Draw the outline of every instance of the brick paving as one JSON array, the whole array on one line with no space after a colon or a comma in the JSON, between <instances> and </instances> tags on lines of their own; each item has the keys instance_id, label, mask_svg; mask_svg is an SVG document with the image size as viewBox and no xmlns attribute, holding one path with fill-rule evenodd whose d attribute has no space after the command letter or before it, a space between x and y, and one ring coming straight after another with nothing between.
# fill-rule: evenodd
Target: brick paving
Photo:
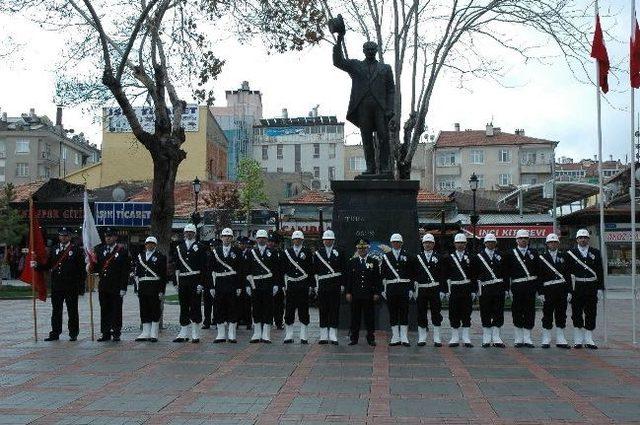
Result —
<instances>
[{"instance_id":1,"label":"brick paving","mask_svg":"<svg viewBox=\"0 0 640 425\"><path fill-rule=\"evenodd\" d=\"M0 301L4 320L0 321L0 424L130 425L135 424L205 425L215 424L430 423L458 424L473 423L640 423L640 348L630 344L630 300L609 300L609 345L603 347L601 322L596 335L602 346L598 351L548 349L479 349L479 316L474 312L473 338L476 348L387 347L385 333L378 332L378 347L346 346L345 332L341 332L341 346L315 344L316 323L312 324L312 337L310 345L281 345L281 331L273 331L273 345L249 344L250 330L239 329L238 344L211 344L216 333L204 330L202 344L176 344L168 342L175 336L178 306L166 306L166 326L159 343L136 343L138 314L136 298L130 294L125 298L125 329L121 343L100 343L89 341L87 298L81 299L81 333L78 342L68 342L64 334L59 342L33 342L31 301ZM50 304L38 304L41 339L48 331ZM512 329L508 313L504 341L512 341ZM534 336L539 344L539 311ZM445 321L443 339L449 339Z\"/></svg>"}]
</instances>

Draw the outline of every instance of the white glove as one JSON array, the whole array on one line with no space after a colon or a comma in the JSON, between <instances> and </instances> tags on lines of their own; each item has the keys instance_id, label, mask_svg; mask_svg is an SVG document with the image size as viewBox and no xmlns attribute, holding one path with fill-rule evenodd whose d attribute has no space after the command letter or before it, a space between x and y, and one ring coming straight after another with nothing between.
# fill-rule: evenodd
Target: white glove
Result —
<instances>
[{"instance_id":1,"label":"white glove","mask_svg":"<svg viewBox=\"0 0 640 425\"><path fill-rule=\"evenodd\" d=\"M567 302L570 303L572 299L572 293L568 293L567 296Z\"/></svg>"},{"instance_id":2,"label":"white glove","mask_svg":"<svg viewBox=\"0 0 640 425\"><path fill-rule=\"evenodd\" d=\"M38 264L36 261L30 261L30 267L32 268L36 268Z\"/></svg>"},{"instance_id":3,"label":"white glove","mask_svg":"<svg viewBox=\"0 0 640 425\"><path fill-rule=\"evenodd\" d=\"M506 291L505 294L505 299L510 299L512 298L512 294L511 291Z\"/></svg>"},{"instance_id":4,"label":"white glove","mask_svg":"<svg viewBox=\"0 0 640 425\"><path fill-rule=\"evenodd\" d=\"M175 287L179 286L178 285L176 280L176 282L173 281L169 281L169 283L170 283Z\"/></svg>"},{"instance_id":5,"label":"white glove","mask_svg":"<svg viewBox=\"0 0 640 425\"><path fill-rule=\"evenodd\" d=\"M409 294L409 300L413 299L414 297L414 293L413 291L409 291L408 296Z\"/></svg>"},{"instance_id":6,"label":"white glove","mask_svg":"<svg viewBox=\"0 0 640 425\"><path fill-rule=\"evenodd\" d=\"M201 294L202 293L204 288L203 287L202 285L197 285L196 290L197 294Z\"/></svg>"},{"instance_id":7,"label":"white glove","mask_svg":"<svg viewBox=\"0 0 640 425\"><path fill-rule=\"evenodd\" d=\"M477 294L474 292L472 293L471 294L472 302L475 302L478 298Z\"/></svg>"},{"instance_id":8,"label":"white glove","mask_svg":"<svg viewBox=\"0 0 640 425\"><path fill-rule=\"evenodd\" d=\"M158 296L159 300L162 301L164 300L165 294L163 293L159 293Z\"/></svg>"},{"instance_id":9,"label":"white glove","mask_svg":"<svg viewBox=\"0 0 640 425\"><path fill-rule=\"evenodd\" d=\"M343 286L341 286L340 289L341 294L344 294L345 292L345 287Z\"/></svg>"},{"instance_id":10,"label":"white glove","mask_svg":"<svg viewBox=\"0 0 640 425\"><path fill-rule=\"evenodd\" d=\"M442 292L439 293L439 294L441 302L444 301L445 301L446 297L446 293Z\"/></svg>"},{"instance_id":11,"label":"white glove","mask_svg":"<svg viewBox=\"0 0 640 425\"><path fill-rule=\"evenodd\" d=\"M273 295L274 297L277 293L279 289L278 286L273 286Z\"/></svg>"},{"instance_id":12,"label":"white glove","mask_svg":"<svg viewBox=\"0 0 640 425\"><path fill-rule=\"evenodd\" d=\"M120 290L120 296L123 297L125 296L126 292L126 290Z\"/></svg>"},{"instance_id":13,"label":"white glove","mask_svg":"<svg viewBox=\"0 0 640 425\"><path fill-rule=\"evenodd\" d=\"M248 296L251 296L252 295L252 291L251 287L247 286L249 287L246 287L246 292Z\"/></svg>"},{"instance_id":14,"label":"white glove","mask_svg":"<svg viewBox=\"0 0 640 425\"><path fill-rule=\"evenodd\" d=\"M216 297L215 296L215 291L214 289L210 289L209 292L212 298Z\"/></svg>"},{"instance_id":15,"label":"white glove","mask_svg":"<svg viewBox=\"0 0 640 425\"><path fill-rule=\"evenodd\" d=\"M597 293L597 298L598 300L602 300L604 296L603 290L598 290Z\"/></svg>"},{"instance_id":16,"label":"white glove","mask_svg":"<svg viewBox=\"0 0 640 425\"><path fill-rule=\"evenodd\" d=\"M546 302L545 301L545 295L543 294L539 294L538 296L537 294L537 299L542 303Z\"/></svg>"},{"instance_id":17,"label":"white glove","mask_svg":"<svg viewBox=\"0 0 640 425\"><path fill-rule=\"evenodd\" d=\"M238 296L238 298L241 294L241 289L237 289L236 292L236 296Z\"/></svg>"},{"instance_id":18,"label":"white glove","mask_svg":"<svg viewBox=\"0 0 640 425\"><path fill-rule=\"evenodd\" d=\"M386 291L384 291L382 292L381 293L382 298L386 300Z\"/></svg>"},{"instance_id":19,"label":"white glove","mask_svg":"<svg viewBox=\"0 0 640 425\"><path fill-rule=\"evenodd\" d=\"M91 272L91 264L89 263L90 264L86 264L85 267L86 272L89 273ZM30 262L32 263L31 267L33 268L38 264L34 261Z\"/></svg>"},{"instance_id":20,"label":"white glove","mask_svg":"<svg viewBox=\"0 0 640 425\"><path fill-rule=\"evenodd\" d=\"M314 293L314 289L313 287L309 287L309 292L308 290L309 295L313 295Z\"/></svg>"}]
</instances>

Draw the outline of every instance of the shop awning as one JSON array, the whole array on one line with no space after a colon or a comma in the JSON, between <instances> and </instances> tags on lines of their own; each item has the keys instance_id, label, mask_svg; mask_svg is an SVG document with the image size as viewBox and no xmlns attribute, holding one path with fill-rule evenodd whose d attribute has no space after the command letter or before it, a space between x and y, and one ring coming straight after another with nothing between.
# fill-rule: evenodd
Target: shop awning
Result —
<instances>
[{"instance_id":1,"label":"shop awning","mask_svg":"<svg viewBox=\"0 0 640 425\"><path fill-rule=\"evenodd\" d=\"M538 211L538 212L549 211L553 206L553 197L546 198L543 196L544 188L548 183L541 183L532 185L523 185L499 200L498 204L513 206L518 205L519 198L522 197L522 205L524 209ZM599 188L596 184L577 182L561 182L559 181L555 183L556 189L556 204L558 207L580 201L584 199L599 193Z\"/></svg>"}]
</instances>

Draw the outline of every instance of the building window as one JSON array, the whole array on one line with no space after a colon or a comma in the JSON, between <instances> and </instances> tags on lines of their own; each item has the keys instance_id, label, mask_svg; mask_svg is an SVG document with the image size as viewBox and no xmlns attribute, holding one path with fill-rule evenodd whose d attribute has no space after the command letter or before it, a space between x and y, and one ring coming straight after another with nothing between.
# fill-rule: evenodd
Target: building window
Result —
<instances>
[{"instance_id":1,"label":"building window","mask_svg":"<svg viewBox=\"0 0 640 425\"><path fill-rule=\"evenodd\" d=\"M441 181L440 179L438 186L439 190L454 190L456 187L455 180L453 179L442 179Z\"/></svg>"},{"instance_id":2,"label":"building window","mask_svg":"<svg viewBox=\"0 0 640 425\"><path fill-rule=\"evenodd\" d=\"M336 133L337 131L336 126L332 125L330 125L326 127L326 132L329 133Z\"/></svg>"},{"instance_id":3,"label":"building window","mask_svg":"<svg viewBox=\"0 0 640 425\"><path fill-rule=\"evenodd\" d=\"M62 158L65 162L66 160L68 155L68 151L67 147L63 147L62 150Z\"/></svg>"},{"instance_id":4,"label":"building window","mask_svg":"<svg viewBox=\"0 0 640 425\"><path fill-rule=\"evenodd\" d=\"M29 154L30 152L30 144L29 140L16 140L15 149L15 154Z\"/></svg>"},{"instance_id":5,"label":"building window","mask_svg":"<svg viewBox=\"0 0 640 425\"><path fill-rule=\"evenodd\" d=\"M536 164L537 155L536 152L524 152L522 156L521 164L524 165L532 165Z\"/></svg>"},{"instance_id":6,"label":"building window","mask_svg":"<svg viewBox=\"0 0 640 425\"><path fill-rule=\"evenodd\" d=\"M280 144L278 144L277 147L277 159L283 159L283 146Z\"/></svg>"},{"instance_id":7,"label":"building window","mask_svg":"<svg viewBox=\"0 0 640 425\"><path fill-rule=\"evenodd\" d=\"M357 156L355 157L349 157L349 167L350 171L354 171L358 172L365 171L366 169L366 162L364 158L362 157Z\"/></svg>"},{"instance_id":8,"label":"building window","mask_svg":"<svg viewBox=\"0 0 640 425\"><path fill-rule=\"evenodd\" d=\"M335 178L335 167L331 166L332 167L328 167L328 176L329 180L334 180Z\"/></svg>"},{"instance_id":9,"label":"building window","mask_svg":"<svg viewBox=\"0 0 640 425\"><path fill-rule=\"evenodd\" d=\"M484 151L479 149L475 149L471 151L471 163L474 164L483 164L484 162Z\"/></svg>"},{"instance_id":10,"label":"building window","mask_svg":"<svg viewBox=\"0 0 640 425\"><path fill-rule=\"evenodd\" d=\"M503 163L507 163L511 162L511 154L510 150L506 149L501 149L499 152L499 159L498 157L499 162Z\"/></svg>"},{"instance_id":11,"label":"building window","mask_svg":"<svg viewBox=\"0 0 640 425\"><path fill-rule=\"evenodd\" d=\"M4 140L0 140L0 158L6 158L6 144Z\"/></svg>"},{"instance_id":12,"label":"building window","mask_svg":"<svg viewBox=\"0 0 640 425\"><path fill-rule=\"evenodd\" d=\"M319 179L320 177L320 167L316 166L313 167L313 172L314 178Z\"/></svg>"},{"instance_id":13,"label":"building window","mask_svg":"<svg viewBox=\"0 0 640 425\"><path fill-rule=\"evenodd\" d=\"M294 163L295 169L294 167L295 172L301 172L301 146L300 144L296 144L295 146L294 144Z\"/></svg>"},{"instance_id":14,"label":"building window","mask_svg":"<svg viewBox=\"0 0 640 425\"><path fill-rule=\"evenodd\" d=\"M277 173L283 173L283 168L281 167L277 167L276 169Z\"/></svg>"},{"instance_id":15,"label":"building window","mask_svg":"<svg viewBox=\"0 0 640 425\"><path fill-rule=\"evenodd\" d=\"M485 180L484 175L481 174L477 174L478 182L478 188L483 189L485 188Z\"/></svg>"},{"instance_id":16,"label":"building window","mask_svg":"<svg viewBox=\"0 0 640 425\"><path fill-rule=\"evenodd\" d=\"M312 126L311 129L311 134L319 134L321 131L320 126Z\"/></svg>"},{"instance_id":17,"label":"building window","mask_svg":"<svg viewBox=\"0 0 640 425\"><path fill-rule=\"evenodd\" d=\"M75 165L80 165L81 161L81 154L76 152L74 156L74 161Z\"/></svg>"},{"instance_id":18,"label":"building window","mask_svg":"<svg viewBox=\"0 0 640 425\"><path fill-rule=\"evenodd\" d=\"M336 144L330 144L329 147L329 159L334 159L336 156Z\"/></svg>"},{"instance_id":19,"label":"building window","mask_svg":"<svg viewBox=\"0 0 640 425\"><path fill-rule=\"evenodd\" d=\"M0 182L4 182L5 180L5 171L6 169L5 160L0 160Z\"/></svg>"},{"instance_id":20,"label":"building window","mask_svg":"<svg viewBox=\"0 0 640 425\"><path fill-rule=\"evenodd\" d=\"M41 178L49 178L50 176L50 168L46 166L45 166L40 169L39 176Z\"/></svg>"},{"instance_id":21,"label":"building window","mask_svg":"<svg viewBox=\"0 0 640 425\"><path fill-rule=\"evenodd\" d=\"M262 160L264 161L268 160L268 146L262 146Z\"/></svg>"},{"instance_id":22,"label":"building window","mask_svg":"<svg viewBox=\"0 0 640 425\"><path fill-rule=\"evenodd\" d=\"M500 174L499 177L499 185L504 186L508 186L512 184L512 179L511 174L506 173L504 174Z\"/></svg>"},{"instance_id":23,"label":"building window","mask_svg":"<svg viewBox=\"0 0 640 425\"><path fill-rule=\"evenodd\" d=\"M320 144L318 143L314 143L313 146L313 158L315 159L320 158Z\"/></svg>"},{"instance_id":24,"label":"building window","mask_svg":"<svg viewBox=\"0 0 640 425\"><path fill-rule=\"evenodd\" d=\"M19 177L28 177L29 175L29 164L27 163L17 163L16 166L16 176Z\"/></svg>"},{"instance_id":25,"label":"building window","mask_svg":"<svg viewBox=\"0 0 640 425\"><path fill-rule=\"evenodd\" d=\"M454 152L445 152L447 153L442 153L438 154L437 159L437 165L442 167L447 166L451 166L456 165L457 161L456 160L456 153Z\"/></svg>"}]
</instances>

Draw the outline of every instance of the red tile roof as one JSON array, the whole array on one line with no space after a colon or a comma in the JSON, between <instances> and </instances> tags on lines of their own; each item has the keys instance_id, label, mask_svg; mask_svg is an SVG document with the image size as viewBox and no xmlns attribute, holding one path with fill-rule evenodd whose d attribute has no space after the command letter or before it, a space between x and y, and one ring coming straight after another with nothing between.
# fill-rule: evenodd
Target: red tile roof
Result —
<instances>
[{"instance_id":1,"label":"red tile roof","mask_svg":"<svg viewBox=\"0 0 640 425\"><path fill-rule=\"evenodd\" d=\"M422 189L420 189L417 196L417 203L443 203L451 201L450 197L448 196L433 192Z\"/></svg>"},{"instance_id":2,"label":"red tile roof","mask_svg":"<svg viewBox=\"0 0 640 425\"><path fill-rule=\"evenodd\" d=\"M495 145L518 145L545 144L558 143L554 141L509 133L503 132L494 128L494 136L487 136L485 130L446 131L441 131L436 140L435 145L436 148L451 147L484 146Z\"/></svg>"},{"instance_id":3,"label":"red tile roof","mask_svg":"<svg viewBox=\"0 0 640 425\"><path fill-rule=\"evenodd\" d=\"M37 180L34 181L14 186L15 197L12 202L28 202L30 197L47 181L43 180Z\"/></svg>"}]
</instances>

